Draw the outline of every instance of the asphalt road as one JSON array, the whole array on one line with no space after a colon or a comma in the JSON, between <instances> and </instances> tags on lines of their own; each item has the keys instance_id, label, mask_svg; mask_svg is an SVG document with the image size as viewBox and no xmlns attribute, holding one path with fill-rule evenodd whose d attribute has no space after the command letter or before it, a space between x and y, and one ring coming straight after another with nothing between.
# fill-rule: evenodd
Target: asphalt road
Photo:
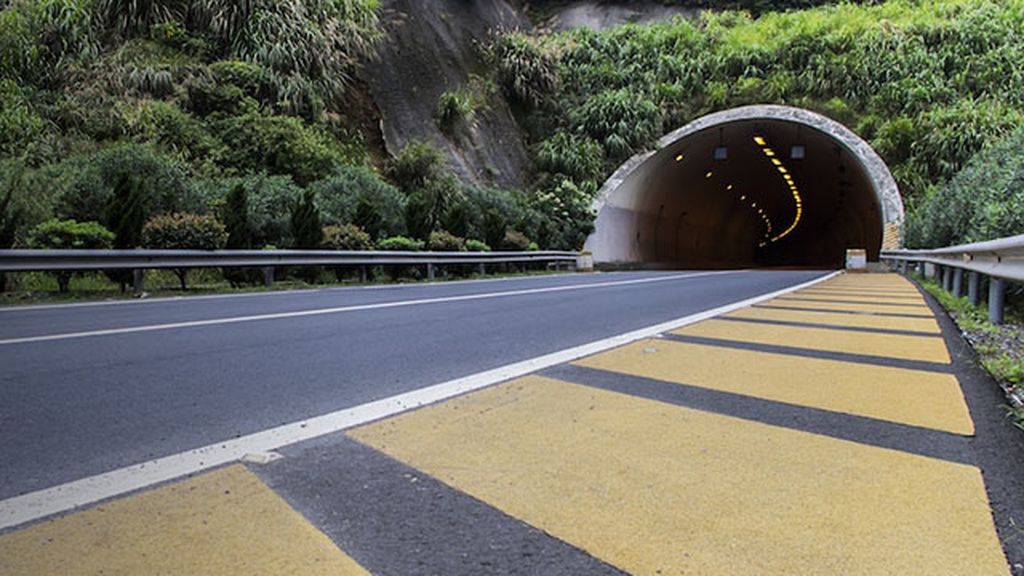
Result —
<instances>
[{"instance_id":1,"label":"asphalt road","mask_svg":"<svg viewBox=\"0 0 1024 576\"><path fill-rule=\"evenodd\" d=\"M713 273L627 273L552 276L473 282L340 289L0 310L0 500L103 472L364 403L706 310L811 280L824 272L796 271L739 271Z\"/></svg>"}]
</instances>

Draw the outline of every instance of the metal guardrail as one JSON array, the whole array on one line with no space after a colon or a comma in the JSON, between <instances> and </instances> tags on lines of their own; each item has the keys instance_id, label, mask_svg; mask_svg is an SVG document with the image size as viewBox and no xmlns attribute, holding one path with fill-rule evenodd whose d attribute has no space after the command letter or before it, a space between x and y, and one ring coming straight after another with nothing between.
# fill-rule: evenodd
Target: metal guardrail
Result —
<instances>
[{"instance_id":1,"label":"metal guardrail","mask_svg":"<svg viewBox=\"0 0 1024 576\"><path fill-rule=\"evenodd\" d=\"M964 282L964 272L968 272L967 285L967 295L972 305L978 306L981 300L980 287L983 277L989 277L988 305L990 322L1002 324L1006 282L1024 283L1024 234L1000 239L931 250L903 250L881 251L881 259L899 263L900 269L905 275L913 265L923 276L930 271L927 263L931 265L931 276L941 281L944 288L958 297L963 296Z\"/></svg>"},{"instance_id":2,"label":"metal guardrail","mask_svg":"<svg viewBox=\"0 0 1024 576\"><path fill-rule=\"evenodd\" d=\"M110 269L126 269L135 271L135 292L142 292L142 271L149 269L181 269L227 267L254 267L263 269L265 282L269 284L273 281L273 268L288 266L344 266L363 267L383 265L426 266L428 278L434 278L435 266L456 264L477 265L481 273L485 273L487 265L532 262L575 263L578 256L577 252L559 251L496 252L426 252L380 251L286 250L158 250L136 249L132 250L0 250L0 272L53 271L76 271Z\"/></svg>"}]
</instances>

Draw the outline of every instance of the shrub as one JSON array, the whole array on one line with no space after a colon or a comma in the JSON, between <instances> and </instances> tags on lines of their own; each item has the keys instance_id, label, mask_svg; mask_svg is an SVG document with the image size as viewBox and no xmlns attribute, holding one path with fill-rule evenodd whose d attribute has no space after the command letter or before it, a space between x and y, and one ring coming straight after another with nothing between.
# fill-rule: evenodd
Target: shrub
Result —
<instances>
[{"instance_id":1,"label":"shrub","mask_svg":"<svg viewBox=\"0 0 1024 576\"><path fill-rule=\"evenodd\" d=\"M339 142L323 129L305 124L302 120L292 117L266 114L255 110L251 110L243 114L223 119L215 124L216 134L227 148L221 164L227 169L242 173L257 173L263 171L273 175L290 175L299 185L305 185L330 175L338 165L358 159L349 158Z\"/></svg>"},{"instance_id":2,"label":"shrub","mask_svg":"<svg viewBox=\"0 0 1024 576\"><path fill-rule=\"evenodd\" d=\"M441 231L435 231L430 234L427 243L428 250L433 251L442 251L459 252L467 250L466 241L462 238L443 230Z\"/></svg>"},{"instance_id":3,"label":"shrub","mask_svg":"<svg viewBox=\"0 0 1024 576\"><path fill-rule=\"evenodd\" d=\"M611 158L617 160L622 159L650 143L662 132L662 116L658 106L641 94L627 88L602 91L587 99L583 105L570 113L570 122L574 129L583 133L601 143Z\"/></svg>"},{"instance_id":4,"label":"shrub","mask_svg":"<svg viewBox=\"0 0 1024 576\"><path fill-rule=\"evenodd\" d=\"M332 176L314 183L309 187L317 193L318 205L322 211L325 222L336 224L352 223L358 225L374 238L381 238L405 233L404 213L406 198L398 189L380 178L377 174L367 167L343 165L338 167Z\"/></svg>"},{"instance_id":5,"label":"shrub","mask_svg":"<svg viewBox=\"0 0 1024 576\"><path fill-rule=\"evenodd\" d=\"M398 154L389 162L388 175L395 184L406 194L410 194L424 187L427 183L443 176L445 172L444 158L440 150L432 144L416 140L412 140L405 144Z\"/></svg>"},{"instance_id":6,"label":"shrub","mask_svg":"<svg viewBox=\"0 0 1024 576\"><path fill-rule=\"evenodd\" d=\"M511 251L525 251L530 248L531 240L524 234L515 230L507 230L501 244L501 249Z\"/></svg>"},{"instance_id":7,"label":"shrub","mask_svg":"<svg viewBox=\"0 0 1024 576\"><path fill-rule=\"evenodd\" d=\"M581 248L587 237L593 230L593 223L595 215L592 210L592 192L578 186L570 180L565 179L551 189L537 193L531 200L532 207L543 217L538 234L542 244L550 249L577 250Z\"/></svg>"},{"instance_id":8,"label":"shrub","mask_svg":"<svg viewBox=\"0 0 1024 576\"><path fill-rule=\"evenodd\" d=\"M197 119L186 113L173 104L161 101L146 101L141 104L129 127L134 140L152 145L157 149L177 158L191 166L194 174L210 174L215 172L226 151L223 143L209 132L204 124Z\"/></svg>"},{"instance_id":9,"label":"shrub","mask_svg":"<svg viewBox=\"0 0 1024 576\"><path fill-rule=\"evenodd\" d=\"M204 116L217 112L236 114L242 111L248 99L265 104L271 104L269 89L265 84L263 69L258 64L233 60L213 62L201 74L187 82L188 97L187 102L188 108L195 113Z\"/></svg>"},{"instance_id":10,"label":"shrub","mask_svg":"<svg viewBox=\"0 0 1024 576\"><path fill-rule=\"evenodd\" d=\"M474 252L490 252L491 250L490 246L483 242L475 239L467 239L465 245L467 251Z\"/></svg>"},{"instance_id":11,"label":"shrub","mask_svg":"<svg viewBox=\"0 0 1024 576\"><path fill-rule=\"evenodd\" d=\"M406 204L406 225L409 235L421 239L426 240L431 232L440 229L453 200L459 192L459 186L452 176L442 178L428 182L424 187L415 191L408 196Z\"/></svg>"},{"instance_id":12,"label":"shrub","mask_svg":"<svg viewBox=\"0 0 1024 576\"><path fill-rule=\"evenodd\" d=\"M212 216L186 213L173 213L154 217L147 221L142 232L142 242L145 247L157 249L187 249L214 250L223 248L228 238L225 226ZM179 281L182 292L187 290L187 277L189 270L185 268L174 269Z\"/></svg>"},{"instance_id":13,"label":"shrub","mask_svg":"<svg viewBox=\"0 0 1024 576\"><path fill-rule=\"evenodd\" d=\"M474 109L470 94L460 90L444 91L439 98L436 114L439 128L444 132L451 134L459 127L473 121Z\"/></svg>"},{"instance_id":14,"label":"shrub","mask_svg":"<svg viewBox=\"0 0 1024 576\"><path fill-rule=\"evenodd\" d=\"M228 235L225 225L211 215L184 213L173 213L153 217L147 221L143 229L142 243L146 248L167 249L182 249L215 250L223 248L228 240Z\"/></svg>"},{"instance_id":15,"label":"shrub","mask_svg":"<svg viewBox=\"0 0 1024 576\"><path fill-rule=\"evenodd\" d=\"M578 181L595 181L601 178L603 168L604 152L601 146L591 138L564 131L560 131L541 143L536 151L537 166L540 170L553 174L560 174Z\"/></svg>"},{"instance_id":16,"label":"shrub","mask_svg":"<svg viewBox=\"0 0 1024 576\"><path fill-rule=\"evenodd\" d=\"M491 44L490 51L496 63L498 79L508 96L515 101L528 106L537 106L554 93L559 84L557 53L539 39L520 33L513 33L497 37Z\"/></svg>"},{"instance_id":17,"label":"shrub","mask_svg":"<svg viewBox=\"0 0 1024 576\"><path fill-rule=\"evenodd\" d=\"M339 225L330 225L323 228L323 234L322 247L335 250L370 250L373 245L370 235L357 225L351 224L341 224Z\"/></svg>"},{"instance_id":18,"label":"shrub","mask_svg":"<svg viewBox=\"0 0 1024 576\"><path fill-rule=\"evenodd\" d=\"M425 242L402 236L394 236L383 239L377 243L377 249L384 251L410 251L415 252L423 250Z\"/></svg>"},{"instance_id":19,"label":"shrub","mask_svg":"<svg viewBox=\"0 0 1024 576\"><path fill-rule=\"evenodd\" d=\"M78 222L74 220L64 220L52 219L37 225L29 234L28 244L30 248L45 249L102 249L111 247L115 235L97 222ZM68 290L72 272L66 271L57 271L52 273L57 279L59 291L65 294Z\"/></svg>"}]
</instances>

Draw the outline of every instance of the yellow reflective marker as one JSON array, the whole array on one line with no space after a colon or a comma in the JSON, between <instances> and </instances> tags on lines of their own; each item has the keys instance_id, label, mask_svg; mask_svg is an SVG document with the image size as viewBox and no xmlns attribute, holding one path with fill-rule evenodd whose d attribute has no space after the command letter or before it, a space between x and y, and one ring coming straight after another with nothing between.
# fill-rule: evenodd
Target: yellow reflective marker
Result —
<instances>
[{"instance_id":1,"label":"yellow reflective marker","mask_svg":"<svg viewBox=\"0 0 1024 576\"><path fill-rule=\"evenodd\" d=\"M673 332L673 334L782 346L812 350L837 352L897 359L933 362L947 364L951 361L943 339L939 336L929 337L855 332L833 329L730 322L725 320L712 319Z\"/></svg>"},{"instance_id":2,"label":"yellow reflective marker","mask_svg":"<svg viewBox=\"0 0 1024 576\"><path fill-rule=\"evenodd\" d=\"M797 405L857 415L964 435L973 435L974 427L957 380L953 375L733 349L660 340L647 340L576 362L580 365L620 373L728 392Z\"/></svg>"},{"instance_id":3,"label":"yellow reflective marker","mask_svg":"<svg viewBox=\"0 0 1024 576\"><path fill-rule=\"evenodd\" d=\"M91 509L0 536L0 574L6 576L55 575L70 576L107 574L258 575L300 574L317 575L369 575L364 570L244 467L235 465L168 486L101 505Z\"/></svg>"},{"instance_id":4,"label":"yellow reflective marker","mask_svg":"<svg viewBox=\"0 0 1024 576\"><path fill-rule=\"evenodd\" d=\"M632 574L696 574L708 576L744 574L1006 574L1007 566L994 527L980 471L972 467L537 377L527 377L351 431L350 435L502 511Z\"/></svg>"}]
</instances>

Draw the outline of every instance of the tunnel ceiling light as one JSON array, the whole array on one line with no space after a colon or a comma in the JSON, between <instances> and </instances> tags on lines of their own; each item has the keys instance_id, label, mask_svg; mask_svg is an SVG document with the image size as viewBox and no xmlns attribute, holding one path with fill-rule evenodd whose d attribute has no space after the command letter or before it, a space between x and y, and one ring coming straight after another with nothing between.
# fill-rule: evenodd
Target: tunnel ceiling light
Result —
<instances>
[{"instance_id":1,"label":"tunnel ceiling light","mask_svg":"<svg viewBox=\"0 0 1024 576\"><path fill-rule=\"evenodd\" d=\"M710 179L713 175L713 173L712 171L708 171L705 176L706 179Z\"/></svg>"},{"instance_id":2,"label":"tunnel ceiling light","mask_svg":"<svg viewBox=\"0 0 1024 576\"><path fill-rule=\"evenodd\" d=\"M674 157L676 162L680 162L684 159L684 155L680 153Z\"/></svg>"},{"instance_id":3,"label":"tunnel ceiling light","mask_svg":"<svg viewBox=\"0 0 1024 576\"><path fill-rule=\"evenodd\" d=\"M790 226L776 236L771 237L772 224L762 210L758 210L764 219L769 231L769 242L776 242L791 233L799 223L802 217L802 200L798 187L789 171L768 145L766 140L763 136L758 135L753 138L771 163L779 172L788 186L794 200L795 210L794 218ZM791 158L798 159L804 158L806 152L802 144L791 147L790 154ZM765 242L758 245L764 248ZM756 208L756 202L751 205Z\"/></svg>"},{"instance_id":4,"label":"tunnel ceiling light","mask_svg":"<svg viewBox=\"0 0 1024 576\"><path fill-rule=\"evenodd\" d=\"M714 160L719 161L727 160L728 156L728 151L727 146L721 145L714 148Z\"/></svg>"}]
</instances>

